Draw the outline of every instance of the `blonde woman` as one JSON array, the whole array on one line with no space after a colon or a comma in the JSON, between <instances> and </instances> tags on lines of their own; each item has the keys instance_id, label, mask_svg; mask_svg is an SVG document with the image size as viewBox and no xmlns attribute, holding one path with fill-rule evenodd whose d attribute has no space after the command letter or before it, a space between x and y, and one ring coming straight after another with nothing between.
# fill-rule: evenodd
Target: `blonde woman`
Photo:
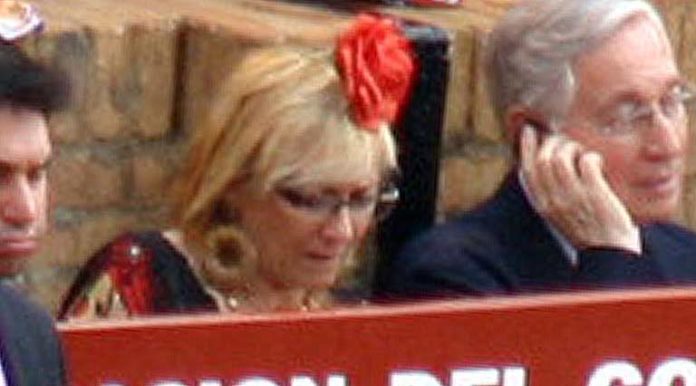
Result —
<instances>
[{"instance_id":1,"label":"blonde woman","mask_svg":"<svg viewBox=\"0 0 696 386\"><path fill-rule=\"evenodd\" d=\"M122 235L91 258L68 293L58 317L67 318L143 315L211 310L249 312L284 310L311 310L332 305L331 289L335 287L377 216L395 202L398 195L391 178L397 168L394 142L389 126L397 117L408 93L415 66L410 46L393 20L361 15L356 24L339 38L336 51L280 46L264 48L249 53L226 81L206 124L195 133L188 159L180 175L175 205L175 229ZM384 32L376 40L374 31Z\"/></svg>"}]
</instances>

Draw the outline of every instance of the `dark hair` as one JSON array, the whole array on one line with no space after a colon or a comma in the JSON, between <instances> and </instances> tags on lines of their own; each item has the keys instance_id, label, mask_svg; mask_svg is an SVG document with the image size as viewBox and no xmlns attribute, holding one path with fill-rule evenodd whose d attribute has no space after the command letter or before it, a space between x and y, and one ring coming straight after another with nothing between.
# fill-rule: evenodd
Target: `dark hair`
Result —
<instances>
[{"instance_id":1,"label":"dark hair","mask_svg":"<svg viewBox=\"0 0 696 386\"><path fill-rule=\"evenodd\" d=\"M47 115L52 112L63 109L67 106L69 98L69 88L67 79L63 73L48 67L30 58L14 45L0 43L0 106L5 105L39 111Z\"/></svg>"}]
</instances>

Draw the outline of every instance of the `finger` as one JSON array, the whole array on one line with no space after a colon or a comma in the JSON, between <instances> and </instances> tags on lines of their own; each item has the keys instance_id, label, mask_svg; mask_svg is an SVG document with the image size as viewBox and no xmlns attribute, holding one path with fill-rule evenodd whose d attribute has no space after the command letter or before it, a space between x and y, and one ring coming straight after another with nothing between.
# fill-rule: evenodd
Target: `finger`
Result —
<instances>
[{"instance_id":1,"label":"finger","mask_svg":"<svg viewBox=\"0 0 696 386\"><path fill-rule=\"evenodd\" d=\"M566 201L571 202L584 199L585 189L579 174L578 165L578 161L583 153L583 147L575 141L566 138L558 147L555 158L552 165L555 177L558 184L557 188L566 193Z\"/></svg>"},{"instance_id":2,"label":"finger","mask_svg":"<svg viewBox=\"0 0 696 386\"><path fill-rule=\"evenodd\" d=\"M641 253L640 233L629 212L621 200L615 193L607 181L603 173L603 158L597 152L588 152L579 159L579 166L582 177L586 180L592 194L589 201L594 207L594 212L600 228L604 230L604 244L623 248L637 253Z\"/></svg>"},{"instance_id":3,"label":"finger","mask_svg":"<svg viewBox=\"0 0 696 386\"><path fill-rule=\"evenodd\" d=\"M579 235L585 232L584 228L590 226L593 218L592 205L588 203L587 190L580 177L577 165L578 159L583 155L583 146L565 136L561 136L561 141L557 146L551 165L555 183L550 200L550 221L573 236L582 239Z\"/></svg>"},{"instance_id":4,"label":"finger","mask_svg":"<svg viewBox=\"0 0 696 386\"><path fill-rule=\"evenodd\" d=\"M598 215L605 219L611 216L619 216L623 221L630 220L630 216L621 200L615 193L604 176L603 169L603 158L599 153L593 152L587 152L579 159L579 168L581 177L588 187L590 192L593 192L592 202Z\"/></svg>"},{"instance_id":5,"label":"finger","mask_svg":"<svg viewBox=\"0 0 696 386\"><path fill-rule=\"evenodd\" d=\"M535 171L534 164L537 156L538 148L538 139L536 131L527 125L522 128L520 143L520 159L522 171L526 176L533 178Z\"/></svg>"},{"instance_id":6,"label":"finger","mask_svg":"<svg viewBox=\"0 0 696 386\"><path fill-rule=\"evenodd\" d=\"M520 148L520 154L521 168L523 176L530 194L535 202L538 202L540 194L538 176L536 164L536 160L538 155L539 139L536 130L529 126L525 126L522 130Z\"/></svg>"},{"instance_id":7,"label":"finger","mask_svg":"<svg viewBox=\"0 0 696 386\"><path fill-rule=\"evenodd\" d=\"M539 150L535 164L535 168L537 175L537 184L540 195L544 197L547 203L556 199L558 183L554 170L554 163L557 162L558 150L563 142L563 138L559 135L551 135L546 137Z\"/></svg>"},{"instance_id":8,"label":"finger","mask_svg":"<svg viewBox=\"0 0 696 386\"><path fill-rule=\"evenodd\" d=\"M583 154L578 161L578 168L580 177L589 188L604 192L611 191L610 187L604 176L603 169L603 158L598 152L590 151Z\"/></svg>"}]
</instances>

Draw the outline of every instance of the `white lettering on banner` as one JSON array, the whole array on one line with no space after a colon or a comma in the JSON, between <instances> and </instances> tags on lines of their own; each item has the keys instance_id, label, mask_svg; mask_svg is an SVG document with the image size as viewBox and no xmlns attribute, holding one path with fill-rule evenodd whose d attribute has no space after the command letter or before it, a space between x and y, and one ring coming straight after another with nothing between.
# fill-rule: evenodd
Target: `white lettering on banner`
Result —
<instances>
[{"instance_id":1,"label":"white lettering on banner","mask_svg":"<svg viewBox=\"0 0 696 386\"><path fill-rule=\"evenodd\" d=\"M498 369L490 368L480 369L472 369L456 370L452 372L450 386L495 386L499 385L500 373Z\"/></svg>"},{"instance_id":2,"label":"white lettering on banner","mask_svg":"<svg viewBox=\"0 0 696 386\"><path fill-rule=\"evenodd\" d=\"M588 386L612 386L616 381L620 381L623 386L642 386L643 382L643 378L639 369L632 363L625 361L612 361L601 365L592 373L589 379Z\"/></svg>"},{"instance_id":3,"label":"white lettering on banner","mask_svg":"<svg viewBox=\"0 0 696 386\"><path fill-rule=\"evenodd\" d=\"M503 385L508 386L527 386L527 370L522 367L507 367L503 369Z\"/></svg>"},{"instance_id":4,"label":"white lettering on banner","mask_svg":"<svg viewBox=\"0 0 696 386\"><path fill-rule=\"evenodd\" d=\"M347 377L343 375L329 375L324 383L319 383L311 377L305 376L294 376L290 378L289 386L349 386ZM261 377L244 378L233 385L237 386L282 386L271 380ZM167 380L165 381L158 381L150 384L150 386L190 386L180 381ZM223 381L214 379L203 379L194 384L197 386L223 386ZM117 382L110 381L100 386L125 386L125 384Z\"/></svg>"},{"instance_id":5,"label":"white lettering on banner","mask_svg":"<svg viewBox=\"0 0 696 386\"><path fill-rule=\"evenodd\" d=\"M291 378L290 386L295 386L321 386L311 378L306 376L297 376ZM326 386L348 386L347 378L342 375L330 375L327 379Z\"/></svg>"},{"instance_id":6,"label":"white lettering on banner","mask_svg":"<svg viewBox=\"0 0 696 386\"><path fill-rule=\"evenodd\" d=\"M680 358L669 360L661 364L654 370L648 386L672 386L676 380L681 380L683 386L696 386L696 364L691 360Z\"/></svg>"},{"instance_id":7,"label":"white lettering on banner","mask_svg":"<svg viewBox=\"0 0 696 386\"><path fill-rule=\"evenodd\" d=\"M588 378L587 386L611 386L617 384L624 386L671 386L677 383L683 386L696 386L696 361L686 358L672 358L659 363L651 373L643 373L636 364L625 360L608 361L599 365ZM433 373L420 370L399 370L389 373L388 386L528 386L528 370L520 366L498 367L479 367L451 369L449 383L443 382ZM287 383L281 382L258 376L244 378L235 382L227 382L217 379L204 378L192 384L185 383L179 380L164 380L150 383L149 386L221 386L225 385L244 386L349 386L348 376L340 374L331 374L322 383L313 377L305 375L291 376ZM126 384L116 381L106 381L100 386L126 386Z\"/></svg>"},{"instance_id":8,"label":"white lettering on banner","mask_svg":"<svg viewBox=\"0 0 696 386\"><path fill-rule=\"evenodd\" d=\"M608 362L599 366L591 375L588 382L587 386L611 386L618 382L623 386L672 386L676 381L680 381L682 386L696 386L696 364L693 360L682 358L674 358L661 363L653 370L649 378L647 385L645 384L643 375L638 367L633 363L626 361L616 361Z\"/></svg>"},{"instance_id":9,"label":"white lettering on banner","mask_svg":"<svg viewBox=\"0 0 696 386\"><path fill-rule=\"evenodd\" d=\"M218 380L201 380L203 381L199 382L199 386L223 386L223 385L222 381Z\"/></svg>"},{"instance_id":10,"label":"white lettering on banner","mask_svg":"<svg viewBox=\"0 0 696 386\"><path fill-rule=\"evenodd\" d=\"M282 386L265 378L256 377L244 380L236 384L236 386ZM321 384L316 382L313 378L306 376L293 376L290 380L289 386L321 386ZM330 375L323 385L328 386L348 386L347 379L344 375Z\"/></svg>"},{"instance_id":11,"label":"white lettering on banner","mask_svg":"<svg viewBox=\"0 0 696 386\"><path fill-rule=\"evenodd\" d=\"M449 386L527 386L527 372L525 368L521 367L506 367L501 370L497 368L482 368L456 369L452 370ZM392 373L390 379L390 386L444 386L433 374L423 371L398 371Z\"/></svg>"},{"instance_id":12,"label":"white lettering on banner","mask_svg":"<svg viewBox=\"0 0 696 386\"><path fill-rule=\"evenodd\" d=\"M430 373L422 371L398 371L391 374L389 386L442 386L438 379Z\"/></svg>"},{"instance_id":13,"label":"white lettering on banner","mask_svg":"<svg viewBox=\"0 0 696 386\"><path fill-rule=\"evenodd\" d=\"M241 382L234 384L237 386L280 386L274 382L264 378L256 377L255 378L251 378L243 380Z\"/></svg>"}]
</instances>

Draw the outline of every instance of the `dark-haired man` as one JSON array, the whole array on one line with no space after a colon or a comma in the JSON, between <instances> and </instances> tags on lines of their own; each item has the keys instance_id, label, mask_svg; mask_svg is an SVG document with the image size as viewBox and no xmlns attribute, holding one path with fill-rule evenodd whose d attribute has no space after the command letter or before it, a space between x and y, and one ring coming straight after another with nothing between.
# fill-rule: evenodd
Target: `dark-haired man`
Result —
<instances>
[{"instance_id":1,"label":"dark-haired man","mask_svg":"<svg viewBox=\"0 0 696 386\"><path fill-rule=\"evenodd\" d=\"M58 74L28 58L14 45L0 42L0 276L5 277L16 275L37 249L47 227L48 197L47 168L52 154L47 125L47 115L65 104L66 84ZM0 385L61 385L66 383L59 341L55 333L52 320L43 310L27 301L15 290L3 284L0 287Z\"/></svg>"}]
</instances>

